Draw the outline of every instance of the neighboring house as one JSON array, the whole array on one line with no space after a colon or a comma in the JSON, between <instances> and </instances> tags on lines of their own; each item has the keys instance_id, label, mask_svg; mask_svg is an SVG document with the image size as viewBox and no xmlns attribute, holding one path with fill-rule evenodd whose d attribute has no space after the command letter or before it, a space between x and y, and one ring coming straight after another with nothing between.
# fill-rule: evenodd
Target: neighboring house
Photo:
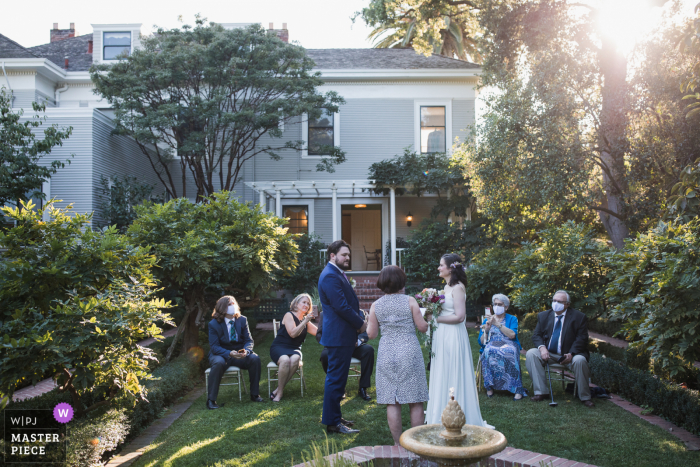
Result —
<instances>
[{"instance_id":1,"label":"neighboring house","mask_svg":"<svg viewBox=\"0 0 700 467\"><path fill-rule=\"evenodd\" d=\"M478 65L437 55L426 57L408 49L307 49L326 83L319 91L337 91L345 100L338 113L325 115L314 122L302 117L283 128L283 139L307 141L309 149L301 151L281 150L282 160L273 162L267 155L260 155L246 163L241 181L234 189L242 200L262 203L267 209L290 219L290 231L316 233L326 243L342 237L353 246L353 271L379 270L388 242L407 235L429 214L435 202L435 196L376 196L369 191L374 185L367 179L369 166L374 162L394 157L410 146L424 152L450 152L455 141L467 138L466 128L474 122L476 91L480 69ZM105 62L125 49L139 46L140 24L93 25L93 34L77 36L74 28L59 30L56 24L51 32L52 43L26 49L0 34L0 61L15 95L14 106L31 110L32 100L47 102L48 123L74 127L73 135L62 147L54 149L50 157L63 158L74 152L73 163L53 176L45 191L47 195L73 203L78 212L97 211L102 198L99 176L127 174L137 176L153 184L158 183L154 173L132 139L111 135L110 110L93 93L88 71L91 64ZM347 161L336 167L336 173L316 172L315 167L324 154L314 154L314 146L331 143L346 151ZM376 253L380 264L366 261ZM406 225L409 211L413 217L412 227ZM277 33L286 40L286 25ZM95 221L101 223L100 213L95 212ZM193 185L187 192L197 193Z\"/></svg>"}]
</instances>

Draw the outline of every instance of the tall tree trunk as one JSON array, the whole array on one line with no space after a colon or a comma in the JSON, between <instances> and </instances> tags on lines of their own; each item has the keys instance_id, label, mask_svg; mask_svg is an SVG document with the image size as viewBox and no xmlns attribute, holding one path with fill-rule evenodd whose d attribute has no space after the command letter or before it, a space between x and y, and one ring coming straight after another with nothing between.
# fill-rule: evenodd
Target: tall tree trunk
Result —
<instances>
[{"instance_id":1,"label":"tall tree trunk","mask_svg":"<svg viewBox=\"0 0 700 467\"><path fill-rule=\"evenodd\" d=\"M624 245L624 241L629 235L629 229L626 223L627 215L624 196L628 191L625 174L624 157L628 147L628 142L626 133L628 121L626 108L627 84L626 80L627 60L621 53L616 50L614 42L609 39L604 39L599 56L599 61L604 81L602 92L602 106L600 119L599 144L601 151L601 161L604 168L603 173L603 186L605 198L602 203L603 207L611 212L599 211L599 216L615 247L620 250Z\"/></svg>"}]
</instances>

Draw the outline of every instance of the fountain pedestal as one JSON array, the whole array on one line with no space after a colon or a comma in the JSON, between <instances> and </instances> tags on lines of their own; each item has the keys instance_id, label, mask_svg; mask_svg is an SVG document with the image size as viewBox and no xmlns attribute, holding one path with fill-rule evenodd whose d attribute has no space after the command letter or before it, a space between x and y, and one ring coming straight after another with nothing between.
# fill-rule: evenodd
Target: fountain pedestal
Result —
<instances>
[{"instance_id":1,"label":"fountain pedestal","mask_svg":"<svg viewBox=\"0 0 700 467\"><path fill-rule=\"evenodd\" d=\"M402 434L399 441L404 448L424 458L435 462L440 466L467 466L481 461L505 449L507 445L507 440L503 434L493 429L465 424L466 418L458 402L454 400L452 388L450 392L451 399L444 410L441 418L442 424L426 425L412 428Z\"/></svg>"}]
</instances>

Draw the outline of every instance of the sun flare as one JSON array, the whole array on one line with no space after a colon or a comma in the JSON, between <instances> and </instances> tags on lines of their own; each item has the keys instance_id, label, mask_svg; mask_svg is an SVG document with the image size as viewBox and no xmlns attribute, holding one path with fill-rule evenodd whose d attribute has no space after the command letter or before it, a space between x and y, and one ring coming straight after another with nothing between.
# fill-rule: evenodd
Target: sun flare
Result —
<instances>
[{"instance_id":1,"label":"sun flare","mask_svg":"<svg viewBox=\"0 0 700 467\"><path fill-rule=\"evenodd\" d=\"M599 19L602 34L612 38L620 52L626 55L631 52L635 44L651 31L661 18L662 7L657 6L659 1L645 0L602 0L597 3L600 12Z\"/></svg>"}]
</instances>

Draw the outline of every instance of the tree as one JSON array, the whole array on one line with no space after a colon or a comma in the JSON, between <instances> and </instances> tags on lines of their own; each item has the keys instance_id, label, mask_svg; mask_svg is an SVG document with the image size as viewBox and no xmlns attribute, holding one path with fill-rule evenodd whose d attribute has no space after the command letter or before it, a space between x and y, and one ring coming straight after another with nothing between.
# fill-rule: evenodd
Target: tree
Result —
<instances>
[{"instance_id":1,"label":"tree","mask_svg":"<svg viewBox=\"0 0 700 467\"><path fill-rule=\"evenodd\" d=\"M32 118L22 122L24 111L20 110L15 113L12 109L12 95L3 88L0 91L0 206L8 204L19 205L19 201L26 201L34 197L46 198L41 190L43 182L47 181L60 168L65 166L64 162L56 160L47 165L39 165L41 159L51 153L52 148L62 145L63 141L69 137L72 132L72 127L59 129L57 125L52 125L44 130L42 139L38 140L32 129L40 128L43 118L38 114L45 111L45 104L32 103L32 108L37 114Z\"/></svg>"},{"instance_id":2,"label":"tree","mask_svg":"<svg viewBox=\"0 0 700 467\"><path fill-rule=\"evenodd\" d=\"M251 203L239 203L227 192L220 192L204 199L201 204L193 204L183 197L164 204L147 203L136 207L137 217L128 229L127 234L134 244L149 247L157 259L156 276L164 287L178 290L184 303L185 313L166 357L168 361L181 336L183 353L198 344L198 327L205 323L212 307L207 306L205 296L206 292L235 295L242 306L250 306L264 293L271 289L277 276L292 273L297 266L298 249L292 236L283 228L284 220L261 211L259 206Z\"/></svg>"},{"instance_id":3,"label":"tree","mask_svg":"<svg viewBox=\"0 0 700 467\"><path fill-rule=\"evenodd\" d=\"M506 218L516 209L534 215L542 209L547 216L571 218L582 215L582 210L597 214L613 244L619 249L634 228L632 217L635 211L634 198L637 180L631 177L627 162L630 156L630 105L633 100L628 74L628 60L598 20L604 2L573 2L562 0L514 0L487 3L480 14L480 23L484 31L484 64L483 85L496 87L501 93L492 98L490 112L476 135L479 142L466 149L469 172L480 204L491 203L491 210ZM500 182L491 178L505 161L506 165L501 183L513 187L502 196L492 190L493 200L486 201L487 193L477 186L494 188ZM515 190L523 190L518 202L512 203L505 196ZM525 200L524 191L534 195ZM565 213L573 209L579 213Z\"/></svg>"},{"instance_id":4,"label":"tree","mask_svg":"<svg viewBox=\"0 0 700 467\"><path fill-rule=\"evenodd\" d=\"M138 177L123 176L120 178L116 176L108 178L101 176L100 182L102 186L102 192L106 199L99 207L102 217L106 219L108 225L115 225L123 234L136 217L134 207L148 200L157 201L151 196L154 186L144 182L139 181Z\"/></svg>"},{"instance_id":5,"label":"tree","mask_svg":"<svg viewBox=\"0 0 700 467\"><path fill-rule=\"evenodd\" d=\"M591 227L570 221L558 226L553 226L539 233L539 240L526 243L517 252L510 266L512 277L507 285L512 291L510 297L516 307L525 312L538 312L547 309L556 290L566 290L571 298L571 306L587 314L591 320L607 313L607 303L605 299L605 289L608 282L609 267L605 255L609 249L605 243L595 238L596 233Z\"/></svg>"},{"instance_id":6,"label":"tree","mask_svg":"<svg viewBox=\"0 0 700 467\"><path fill-rule=\"evenodd\" d=\"M610 256L609 261L613 268L611 275L613 279L607 290L607 296L612 305L610 315L624 323L623 333L632 344L650 352L652 358L657 360L673 375L700 359L700 277L700 220L696 218L687 223L679 222L659 223L657 227L627 242L625 249Z\"/></svg>"},{"instance_id":7,"label":"tree","mask_svg":"<svg viewBox=\"0 0 700 467\"><path fill-rule=\"evenodd\" d=\"M359 16L369 26L375 28L368 37L374 40L374 47L381 48L412 47L419 53L429 56L433 53L464 60L481 61L481 56L477 43L480 30L476 14L478 13L480 0L471 1L449 0L409 0L405 1L387 0L371 0L369 6L354 14L353 21Z\"/></svg>"},{"instance_id":8,"label":"tree","mask_svg":"<svg viewBox=\"0 0 700 467\"><path fill-rule=\"evenodd\" d=\"M410 194L420 196L427 193L438 195L438 200L431 213L432 217L443 216L449 217L454 211L456 216L471 218L471 214L475 209L474 200L470 193L468 180L464 176L461 166L446 154L442 153L419 154L407 148L403 154L390 159L374 163L369 168L368 179L373 180L375 184L374 193L387 196L391 187L396 188L396 195Z\"/></svg>"},{"instance_id":9,"label":"tree","mask_svg":"<svg viewBox=\"0 0 700 467\"><path fill-rule=\"evenodd\" d=\"M196 199L201 200L219 190L232 191L239 180L245 162L258 155L267 154L274 160L280 160L279 150L301 150L304 141L284 141L280 124L293 122L305 114L310 118L320 118L323 108L335 113L344 101L334 91L320 95L316 89L323 84L320 73L312 73L313 63L301 46L285 43L258 25L228 30L212 22L208 27L198 16L195 27L184 26L180 29L159 30L152 36L143 39L142 46L127 57L111 65L94 65L90 72L96 90L115 110L116 133L133 137L171 198L187 197L186 182L189 173L197 188ZM322 151L328 155L316 169L334 171L334 165L345 161L345 154L337 147L324 147ZM181 179L176 179L178 165Z\"/></svg>"},{"instance_id":10,"label":"tree","mask_svg":"<svg viewBox=\"0 0 700 467\"><path fill-rule=\"evenodd\" d=\"M314 234L300 234L293 237L299 251L297 258L298 264L293 274L280 275L277 282L280 288L288 290L296 295L304 292L309 293L317 288L318 279L325 266L320 259L319 250L325 249L325 244L320 241L318 236Z\"/></svg>"},{"instance_id":11,"label":"tree","mask_svg":"<svg viewBox=\"0 0 700 467\"><path fill-rule=\"evenodd\" d=\"M0 247L5 249L0 266L0 331L2 352L0 356L0 391L11 396L18 381L27 378L35 384L47 376L57 374L61 390L69 392L78 415L109 403L122 394L140 398L146 394L139 378L148 375L148 362L154 358L152 350L138 345L138 341L149 337L162 338L161 332L156 323L160 321L170 322L169 316L161 310L170 305L154 296L156 290L151 270L156 260L146 249L132 246L114 227L97 231L89 228L91 215L70 215L69 208L64 210L54 209L52 200L44 209L36 209L31 201L16 208L4 207L2 213L17 222L17 226L0 234ZM106 387L105 399L87 407L82 400L83 395L96 386ZM46 209L50 214L50 221L41 220Z\"/></svg>"}]
</instances>

